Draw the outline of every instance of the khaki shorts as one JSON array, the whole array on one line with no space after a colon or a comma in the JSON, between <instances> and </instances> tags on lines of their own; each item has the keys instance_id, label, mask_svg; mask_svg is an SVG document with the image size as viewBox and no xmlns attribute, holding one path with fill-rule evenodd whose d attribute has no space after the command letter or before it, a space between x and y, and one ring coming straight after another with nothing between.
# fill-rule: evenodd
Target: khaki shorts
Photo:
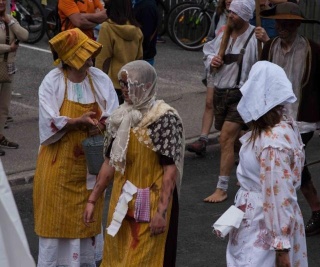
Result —
<instances>
[{"instance_id":1,"label":"khaki shorts","mask_svg":"<svg viewBox=\"0 0 320 267\"><path fill-rule=\"evenodd\" d=\"M225 121L235 122L245 126L245 124L237 110L237 106L242 96L242 95L239 89L230 89L214 89L214 99L213 103L215 120L215 128L220 131Z\"/></svg>"}]
</instances>

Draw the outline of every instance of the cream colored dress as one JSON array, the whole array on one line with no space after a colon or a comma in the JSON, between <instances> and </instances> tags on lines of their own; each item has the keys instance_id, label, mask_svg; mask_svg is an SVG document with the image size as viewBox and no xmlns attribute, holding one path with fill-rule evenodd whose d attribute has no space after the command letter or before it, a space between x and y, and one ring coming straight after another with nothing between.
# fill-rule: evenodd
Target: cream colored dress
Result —
<instances>
[{"instance_id":1,"label":"cream colored dress","mask_svg":"<svg viewBox=\"0 0 320 267\"><path fill-rule=\"evenodd\" d=\"M291 266L308 267L306 243L303 218L298 204L296 191L301 185L301 173L304 162L304 156L303 145L296 127L282 121L270 131L262 133L260 138L256 139L255 143L247 142L252 132L248 133L241 138L242 147L240 151L240 161L237 171L237 177L241 185L236 197L235 205L245 211L244 218L239 228L230 232L227 250L227 267L233 267L266 266L271 267L275 266L275 249L290 249Z\"/></svg>"}]
</instances>

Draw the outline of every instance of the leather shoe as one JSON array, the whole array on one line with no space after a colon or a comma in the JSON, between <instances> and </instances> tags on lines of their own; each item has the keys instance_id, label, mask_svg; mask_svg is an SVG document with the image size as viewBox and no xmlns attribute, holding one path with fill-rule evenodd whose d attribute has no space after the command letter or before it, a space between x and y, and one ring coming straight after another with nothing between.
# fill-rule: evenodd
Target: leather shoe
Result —
<instances>
[{"instance_id":1,"label":"leather shoe","mask_svg":"<svg viewBox=\"0 0 320 267\"><path fill-rule=\"evenodd\" d=\"M199 139L192 143L187 145L186 148L189 152L193 152L200 156L201 156L205 155L206 151L206 148L207 142L206 142L203 140Z\"/></svg>"},{"instance_id":2,"label":"leather shoe","mask_svg":"<svg viewBox=\"0 0 320 267\"><path fill-rule=\"evenodd\" d=\"M312 216L305 226L305 230L306 236L311 236L315 235L320 234L320 210L318 211L314 211L312 212Z\"/></svg>"}]
</instances>

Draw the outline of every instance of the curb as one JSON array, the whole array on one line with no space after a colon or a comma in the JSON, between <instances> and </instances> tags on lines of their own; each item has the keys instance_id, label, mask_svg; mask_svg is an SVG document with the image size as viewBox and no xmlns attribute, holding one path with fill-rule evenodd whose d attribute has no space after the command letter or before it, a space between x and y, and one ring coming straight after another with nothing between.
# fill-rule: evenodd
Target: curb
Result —
<instances>
[{"instance_id":1,"label":"curb","mask_svg":"<svg viewBox=\"0 0 320 267\"><path fill-rule=\"evenodd\" d=\"M27 171L24 171L11 174L7 174L7 178L10 185L11 186L15 186L27 184L31 184L33 181L35 170L31 170Z\"/></svg>"},{"instance_id":2,"label":"curb","mask_svg":"<svg viewBox=\"0 0 320 267\"><path fill-rule=\"evenodd\" d=\"M26 171L23 171L11 174L7 174L7 178L10 185L11 186L16 186L28 184L31 184L33 181L35 170L30 170ZM219 140L220 132L216 131L215 131L209 134L209 140L208 145L215 145L219 144ZM193 137L186 139L185 143L186 145L191 143L197 140L198 136L197 137Z\"/></svg>"}]
</instances>

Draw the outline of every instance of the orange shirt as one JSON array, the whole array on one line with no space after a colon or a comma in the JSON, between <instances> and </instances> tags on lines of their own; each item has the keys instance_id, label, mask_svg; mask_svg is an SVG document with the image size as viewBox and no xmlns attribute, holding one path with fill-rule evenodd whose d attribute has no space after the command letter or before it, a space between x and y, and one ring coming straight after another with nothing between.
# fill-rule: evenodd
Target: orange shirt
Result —
<instances>
[{"instance_id":1,"label":"orange shirt","mask_svg":"<svg viewBox=\"0 0 320 267\"><path fill-rule=\"evenodd\" d=\"M71 15L77 13L95 13L97 9L102 10L103 8L102 4L101 4L100 0L59 0L58 8L59 12L60 20L61 18L62 31L65 30L74 28L74 26L68 18ZM93 39L94 35L93 34L93 29L85 29L87 30L82 30L86 35Z\"/></svg>"}]
</instances>

